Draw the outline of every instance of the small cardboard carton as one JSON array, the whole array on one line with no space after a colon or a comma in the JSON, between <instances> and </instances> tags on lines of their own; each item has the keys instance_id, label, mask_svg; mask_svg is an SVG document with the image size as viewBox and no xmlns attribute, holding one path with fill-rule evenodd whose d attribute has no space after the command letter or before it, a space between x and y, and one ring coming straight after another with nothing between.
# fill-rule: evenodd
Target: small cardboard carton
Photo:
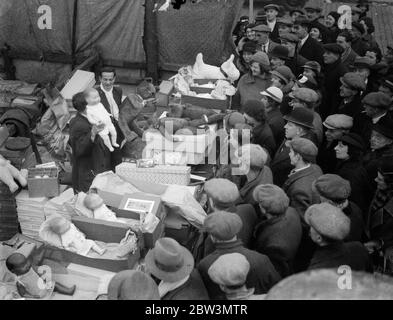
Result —
<instances>
[{"instance_id":1,"label":"small cardboard carton","mask_svg":"<svg viewBox=\"0 0 393 320\"><path fill-rule=\"evenodd\" d=\"M172 82L170 81L165 80L163 81L162 81L159 87L159 91L156 95L157 101L157 106L162 107L167 107L169 103L169 99L174 90L174 86Z\"/></svg>"}]
</instances>

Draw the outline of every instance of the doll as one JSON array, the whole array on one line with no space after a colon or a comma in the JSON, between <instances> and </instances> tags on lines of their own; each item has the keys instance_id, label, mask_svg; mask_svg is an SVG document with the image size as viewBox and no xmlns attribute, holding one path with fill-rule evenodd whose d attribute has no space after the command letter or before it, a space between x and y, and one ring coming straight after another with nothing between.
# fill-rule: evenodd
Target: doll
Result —
<instances>
[{"instance_id":1,"label":"doll","mask_svg":"<svg viewBox=\"0 0 393 320\"><path fill-rule=\"evenodd\" d=\"M65 218L60 216L52 218L49 222L50 228L53 232L59 236L62 244L65 249L76 253L81 255L86 256L90 250L96 251L99 255L103 255L106 249L99 247L96 242L92 240L86 239L85 235L76 228L74 224L73 224Z\"/></svg>"},{"instance_id":2,"label":"doll","mask_svg":"<svg viewBox=\"0 0 393 320\"><path fill-rule=\"evenodd\" d=\"M11 165L10 161L6 160L1 156L0 157L0 181L4 182L9 188L11 193L13 193L17 191L19 187L18 186L15 181L16 179L19 183L23 187L27 186L27 179L26 181L27 172L23 171L18 171L15 167Z\"/></svg>"},{"instance_id":3,"label":"doll","mask_svg":"<svg viewBox=\"0 0 393 320\"><path fill-rule=\"evenodd\" d=\"M72 296L74 294L76 287L75 285L69 288L62 285L58 283L54 283L54 287L47 286L51 284L45 282L45 279L36 272L32 265L30 260L22 254L18 252L15 252L8 257L6 261L6 265L8 270L16 276L17 282L16 284L18 292L20 296L29 298L42 299L46 297L51 293L52 289L57 292L61 294L68 295ZM52 279L48 279L49 281Z\"/></svg>"},{"instance_id":4,"label":"doll","mask_svg":"<svg viewBox=\"0 0 393 320\"><path fill-rule=\"evenodd\" d=\"M104 203L102 198L97 194L91 193L93 194L89 194L85 197L84 202L85 207L93 211L93 213L94 219L98 219L107 221L125 223L122 220L117 218L114 212L111 211Z\"/></svg>"},{"instance_id":5,"label":"doll","mask_svg":"<svg viewBox=\"0 0 393 320\"><path fill-rule=\"evenodd\" d=\"M99 94L97 90L93 88L84 91L85 98L88 104L86 108L87 118L89 122L93 125L97 125L104 124L105 128L101 131L99 133L106 147L112 152L114 151L114 147L117 148L120 146L116 143L117 137L117 133L111 119L111 116L102 104Z\"/></svg>"}]
</instances>

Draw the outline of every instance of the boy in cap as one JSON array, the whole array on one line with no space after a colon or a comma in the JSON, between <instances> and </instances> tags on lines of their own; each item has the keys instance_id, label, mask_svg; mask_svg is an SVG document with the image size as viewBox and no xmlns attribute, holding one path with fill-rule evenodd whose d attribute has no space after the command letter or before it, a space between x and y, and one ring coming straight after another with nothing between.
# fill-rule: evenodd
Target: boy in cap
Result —
<instances>
[{"instance_id":1,"label":"boy in cap","mask_svg":"<svg viewBox=\"0 0 393 320\"><path fill-rule=\"evenodd\" d=\"M246 284L247 288L255 288L255 294L263 294L267 293L269 289L281 279L268 257L255 251L250 250L245 248L237 236L242 227L242 222L238 215L231 213L218 211L207 216L204 222L204 229L211 236L216 248L214 252L203 259L198 265L198 269L202 277L208 291L210 299L215 300L225 299L225 294L216 283L213 282L209 276L208 271L215 261L224 254L237 253L244 255L250 264L250 271L247 276Z\"/></svg>"},{"instance_id":2,"label":"boy in cap","mask_svg":"<svg viewBox=\"0 0 393 320\"><path fill-rule=\"evenodd\" d=\"M313 187L320 196L321 203L328 203L342 210L345 215L350 219L350 230L347 237L345 238L345 242L357 241L361 241L365 230L365 226L361 210L356 204L348 200L352 192L350 182L337 175L333 174L325 174L320 177L313 183Z\"/></svg>"},{"instance_id":3,"label":"boy in cap","mask_svg":"<svg viewBox=\"0 0 393 320\"><path fill-rule=\"evenodd\" d=\"M341 56L341 60L344 66L348 68L355 62L355 60L358 56L358 54L352 49L351 44L353 39L351 34L350 34L348 30L344 30L337 36L336 43L340 45L344 50L344 51Z\"/></svg>"},{"instance_id":4,"label":"boy in cap","mask_svg":"<svg viewBox=\"0 0 393 320\"><path fill-rule=\"evenodd\" d=\"M263 52L267 54L271 52L272 51L274 47L278 45L279 44L273 41L274 40L269 39L270 33L271 35L271 30L268 26L264 24L261 24L256 26L252 29L255 31L257 43L258 43L258 50Z\"/></svg>"},{"instance_id":5,"label":"boy in cap","mask_svg":"<svg viewBox=\"0 0 393 320\"><path fill-rule=\"evenodd\" d=\"M257 218L256 212L251 204L244 204L236 205L240 198L240 193L236 184L226 179L215 178L208 181L204 185L204 191L207 196L208 210L208 214L218 211L223 211L237 214L242 219L242 228L238 234L238 237L248 249L249 247L255 224L256 224ZM214 246L209 237L205 243L205 256L214 251Z\"/></svg>"},{"instance_id":6,"label":"boy in cap","mask_svg":"<svg viewBox=\"0 0 393 320\"><path fill-rule=\"evenodd\" d=\"M312 183L323 174L320 168L315 163L318 152L318 149L314 143L307 139L303 138L296 138L288 142L288 145L290 149L289 155L291 163L294 168L290 173L287 180L283 185L283 189L289 197L291 207L295 208L303 221L304 213L309 206L316 203L319 203L318 195L312 190Z\"/></svg>"},{"instance_id":7,"label":"boy in cap","mask_svg":"<svg viewBox=\"0 0 393 320\"><path fill-rule=\"evenodd\" d=\"M286 142L299 137L306 138L313 142L317 143L317 139L315 135L312 131L314 117L312 111L302 107L300 107L295 109L289 114L283 117L287 122L284 127L285 131L285 139L274 156L270 164L273 173L274 185L282 186L287 179L289 174L293 167L292 167L289 155L289 148Z\"/></svg>"},{"instance_id":8,"label":"boy in cap","mask_svg":"<svg viewBox=\"0 0 393 320\"><path fill-rule=\"evenodd\" d=\"M309 233L312 240L317 246L310 263L308 270L319 269L328 269L333 268L336 270L341 266L345 265L350 267L353 271L363 271L372 272L372 267L367 250L360 242L343 242L350 230L350 220L339 208L327 203L310 206L305 213L305 222L309 225L310 229Z\"/></svg>"},{"instance_id":9,"label":"boy in cap","mask_svg":"<svg viewBox=\"0 0 393 320\"><path fill-rule=\"evenodd\" d=\"M227 300L263 300L265 295L254 295L255 288L248 289L246 285L246 280L250 269L250 265L246 257L238 253L233 253L231 254L226 254L219 257L211 266L208 270L208 275L213 282L220 286L220 288L225 294Z\"/></svg>"},{"instance_id":10,"label":"boy in cap","mask_svg":"<svg viewBox=\"0 0 393 320\"><path fill-rule=\"evenodd\" d=\"M298 45L298 54L299 54L308 60L312 61L316 61L321 64L323 63L323 52L324 52L323 48L319 42L311 37L309 33L311 29L311 25L310 21L304 18L300 17L294 23L293 29L300 39Z\"/></svg>"},{"instance_id":11,"label":"boy in cap","mask_svg":"<svg viewBox=\"0 0 393 320\"><path fill-rule=\"evenodd\" d=\"M337 110L332 110L338 113L347 115L351 117L354 117L360 113L359 106L361 103L361 92L366 89L366 84L364 80L358 73L352 72L347 72L344 76L340 78L341 84L340 90L340 94L341 100L338 106Z\"/></svg>"},{"instance_id":12,"label":"boy in cap","mask_svg":"<svg viewBox=\"0 0 393 320\"><path fill-rule=\"evenodd\" d=\"M267 22L266 20L267 25L270 29L271 30L270 37L271 40L277 43L279 43L279 36L277 18L278 15L280 10L279 6L275 4L269 4L264 7L264 9L266 14Z\"/></svg>"},{"instance_id":13,"label":"boy in cap","mask_svg":"<svg viewBox=\"0 0 393 320\"><path fill-rule=\"evenodd\" d=\"M323 89L324 95L320 109L322 119L326 119L326 117L334 113L337 109L340 102L341 101L339 93L340 85L340 79L348 71L341 61L341 55L344 50L341 46L335 43L325 44L324 46L325 52L323 56L324 58L324 74L325 80Z\"/></svg>"},{"instance_id":14,"label":"boy in cap","mask_svg":"<svg viewBox=\"0 0 393 320\"><path fill-rule=\"evenodd\" d=\"M317 162L320 166L323 172L330 173L334 171L336 167L337 163L336 153L334 148L337 144L337 141L345 134L349 132L353 125L353 118L344 114L335 114L326 118L326 119L322 125L326 128L325 133L325 138L321 147L318 155Z\"/></svg>"},{"instance_id":15,"label":"boy in cap","mask_svg":"<svg viewBox=\"0 0 393 320\"><path fill-rule=\"evenodd\" d=\"M193 256L189 250L179 244L176 240L169 238L162 238L156 241L154 248L149 251L145 257L145 261L147 273L151 274L156 278L160 280L158 287L159 296L161 300L208 300L208 295L205 287L198 270L194 268L194 260Z\"/></svg>"},{"instance_id":16,"label":"boy in cap","mask_svg":"<svg viewBox=\"0 0 393 320\"><path fill-rule=\"evenodd\" d=\"M302 228L300 219L295 209L289 207L289 198L282 189L274 185L265 184L257 187L253 192L254 198L259 204L260 210L264 219L255 227L255 250L265 254L269 257L276 269L283 278L288 276L293 273L293 261L296 255L302 235Z\"/></svg>"}]
</instances>

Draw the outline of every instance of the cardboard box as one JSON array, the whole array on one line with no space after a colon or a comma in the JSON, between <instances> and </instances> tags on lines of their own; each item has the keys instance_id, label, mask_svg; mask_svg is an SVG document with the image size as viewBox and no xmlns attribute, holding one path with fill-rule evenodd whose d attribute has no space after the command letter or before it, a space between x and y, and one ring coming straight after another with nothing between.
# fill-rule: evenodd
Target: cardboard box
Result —
<instances>
[{"instance_id":1,"label":"cardboard box","mask_svg":"<svg viewBox=\"0 0 393 320\"><path fill-rule=\"evenodd\" d=\"M127 258L120 260L99 259L91 258L77 254L73 252L51 246L47 246L45 249L45 258L64 263L67 265L72 263L109 271L118 273L123 270L132 269L136 266L140 258L140 246L134 254L130 254ZM72 221L79 230L85 234L87 239L105 242L106 243L119 243L125 236L130 227L126 224L85 218L83 217L73 217ZM134 230L138 237L143 243L143 237L140 231Z\"/></svg>"},{"instance_id":2,"label":"cardboard box","mask_svg":"<svg viewBox=\"0 0 393 320\"><path fill-rule=\"evenodd\" d=\"M186 219L175 213L169 211L165 220L164 219L165 231L165 237L169 237L174 239L182 245L186 246L192 235L192 226Z\"/></svg>"},{"instance_id":3,"label":"cardboard box","mask_svg":"<svg viewBox=\"0 0 393 320\"><path fill-rule=\"evenodd\" d=\"M82 92L87 89L89 88L93 88L96 82L95 79L95 75L94 73L81 70L77 70L61 91L62 96L66 99L66 100L71 101L73 96L77 93Z\"/></svg>"},{"instance_id":4,"label":"cardboard box","mask_svg":"<svg viewBox=\"0 0 393 320\"><path fill-rule=\"evenodd\" d=\"M126 181L132 183L132 179L142 180L150 183L167 184L188 185L190 182L191 168L187 166L175 166L157 165L153 167L149 168L138 168L136 164L132 163L124 162L116 167L116 174Z\"/></svg>"},{"instance_id":5,"label":"cardboard box","mask_svg":"<svg viewBox=\"0 0 393 320\"><path fill-rule=\"evenodd\" d=\"M29 168L28 171L28 177L27 181L28 187L29 197L34 198L40 198L42 197L51 198L59 196L60 192L60 187L58 177L58 168Z\"/></svg>"},{"instance_id":6,"label":"cardboard box","mask_svg":"<svg viewBox=\"0 0 393 320\"><path fill-rule=\"evenodd\" d=\"M177 152L169 151L156 149L152 149L146 148L144 156L148 158L154 159L158 164L165 165L179 165L183 166L188 165L197 165L205 163L205 157L206 157L205 153L199 153Z\"/></svg>"},{"instance_id":7,"label":"cardboard box","mask_svg":"<svg viewBox=\"0 0 393 320\"><path fill-rule=\"evenodd\" d=\"M196 97L194 96L182 95L181 102L182 100L182 104L186 104L187 103L201 107L209 109L217 109L223 111L230 109L231 105L231 100L228 96L226 100L223 100L213 99Z\"/></svg>"},{"instance_id":8,"label":"cardboard box","mask_svg":"<svg viewBox=\"0 0 393 320\"><path fill-rule=\"evenodd\" d=\"M159 91L156 95L157 101L157 106L162 107L167 107L169 103L169 99L174 90L174 86L172 82L170 81L165 80L163 81L162 81L159 87Z\"/></svg>"}]
</instances>

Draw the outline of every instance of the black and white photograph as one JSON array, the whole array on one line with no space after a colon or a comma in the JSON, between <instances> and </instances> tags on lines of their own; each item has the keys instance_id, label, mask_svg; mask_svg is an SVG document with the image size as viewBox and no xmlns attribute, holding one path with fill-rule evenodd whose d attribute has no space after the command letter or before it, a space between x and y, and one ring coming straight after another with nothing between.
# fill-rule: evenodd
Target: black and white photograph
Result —
<instances>
[{"instance_id":1,"label":"black and white photograph","mask_svg":"<svg viewBox=\"0 0 393 320\"><path fill-rule=\"evenodd\" d=\"M126 307L142 319L229 316L245 319L254 313L258 315L272 301L303 301L393 300L393 0L0 0L0 301L133 300L139 303ZM303 313L307 305L298 305Z\"/></svg>"}]
</instances>

